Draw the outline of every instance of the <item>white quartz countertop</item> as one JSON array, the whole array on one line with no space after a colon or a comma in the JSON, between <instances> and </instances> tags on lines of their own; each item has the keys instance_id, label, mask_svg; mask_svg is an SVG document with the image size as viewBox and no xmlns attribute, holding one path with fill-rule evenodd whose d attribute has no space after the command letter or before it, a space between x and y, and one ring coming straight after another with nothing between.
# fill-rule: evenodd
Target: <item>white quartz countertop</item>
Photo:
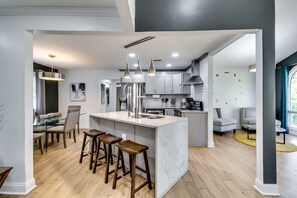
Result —
<instances>
[{"instance_id":1,"label":"white quartz countertop","mask_svg":"<svg viewBox=\"0 0 297 198\"><path fill-rule=\"evenodd\" d=\"M161 116L164 118L156 119L140 118L136 118L128 117L128 113L124 111L116 111L118 112L98 113L94 114L90 114L90 117L100 118L110 120L126 123L135 125L147 127L152 128L156 128L173 123L185 120L188 118L170 116L156 115L149 114L145 114L143 115L157 116Z\"/></svg>"}]
</instances>

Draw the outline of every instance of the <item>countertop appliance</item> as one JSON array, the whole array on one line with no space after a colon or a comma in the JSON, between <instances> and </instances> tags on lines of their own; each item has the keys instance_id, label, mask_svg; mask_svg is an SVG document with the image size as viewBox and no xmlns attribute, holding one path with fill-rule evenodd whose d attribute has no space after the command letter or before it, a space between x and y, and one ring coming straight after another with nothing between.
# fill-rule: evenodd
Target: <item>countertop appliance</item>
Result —
<instances>
[{"instance_id":1,"label":"countertop appliance","mask_svg":"<svg viewBox=\"0 0 297 198\"><path fill-rule=\"evenodd\" d=\"M186 102L182 102L181 108L176 108L174 111L174 116L181 117L182 117L182 110L188 110L203 111L203 102L201 101L196 101L192 98L186 98Z\"/></svg>"}]
</instances>

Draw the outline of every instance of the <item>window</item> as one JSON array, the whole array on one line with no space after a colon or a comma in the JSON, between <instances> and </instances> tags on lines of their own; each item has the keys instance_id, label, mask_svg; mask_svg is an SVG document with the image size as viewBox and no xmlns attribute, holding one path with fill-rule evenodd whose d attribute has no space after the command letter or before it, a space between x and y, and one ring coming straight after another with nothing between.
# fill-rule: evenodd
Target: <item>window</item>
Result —
<instances>
[{"instance_id":1,"label":"window","mask_svg":"<svg viewBox=\"0 0 297 198\"><path fill-rule=\"evenodd\" d=\"M290 129L297 130L297 67L295 67L291 69L289 73L289 84L288 95L289 93L288 102L288 124Z\"/></svg>"}]
</instances>

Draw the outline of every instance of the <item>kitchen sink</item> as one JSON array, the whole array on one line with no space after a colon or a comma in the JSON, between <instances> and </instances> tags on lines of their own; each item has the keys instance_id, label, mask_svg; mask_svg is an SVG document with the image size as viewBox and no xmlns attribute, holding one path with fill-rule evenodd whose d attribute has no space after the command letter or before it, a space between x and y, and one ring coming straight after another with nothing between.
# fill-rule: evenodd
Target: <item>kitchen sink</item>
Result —
<instances>
[{"instance_id":1,"label":"kitchen sink","mask_svg":"<svg viewBox=\"0 0 297 198\"><path fill-rule=\"evenodd\" d=\"M150 116L146 119L158 119L165 118L163 116Z\"/></svg>"}]
</instances>

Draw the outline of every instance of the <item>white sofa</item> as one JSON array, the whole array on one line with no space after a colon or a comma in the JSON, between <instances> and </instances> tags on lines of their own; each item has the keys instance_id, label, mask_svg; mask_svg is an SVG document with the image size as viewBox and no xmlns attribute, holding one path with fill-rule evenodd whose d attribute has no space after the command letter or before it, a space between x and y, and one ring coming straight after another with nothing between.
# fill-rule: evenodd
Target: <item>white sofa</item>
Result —
<instances>
[{"instance_id":1,"label":"white sofa","mask_svg":"<svg viewBox=\"0 0 297 198\"><path fill-rule=\"evenodd\" d=\"M237 122L235 119L229 118L223 118L221 113L221 109L219 108L214 108L213 113L213 131L218 132L220 132L221 137L222 135L222 134L228 131L233 131L235 134L236 130L236 126Z\"/></svg>"}]
</instances>

